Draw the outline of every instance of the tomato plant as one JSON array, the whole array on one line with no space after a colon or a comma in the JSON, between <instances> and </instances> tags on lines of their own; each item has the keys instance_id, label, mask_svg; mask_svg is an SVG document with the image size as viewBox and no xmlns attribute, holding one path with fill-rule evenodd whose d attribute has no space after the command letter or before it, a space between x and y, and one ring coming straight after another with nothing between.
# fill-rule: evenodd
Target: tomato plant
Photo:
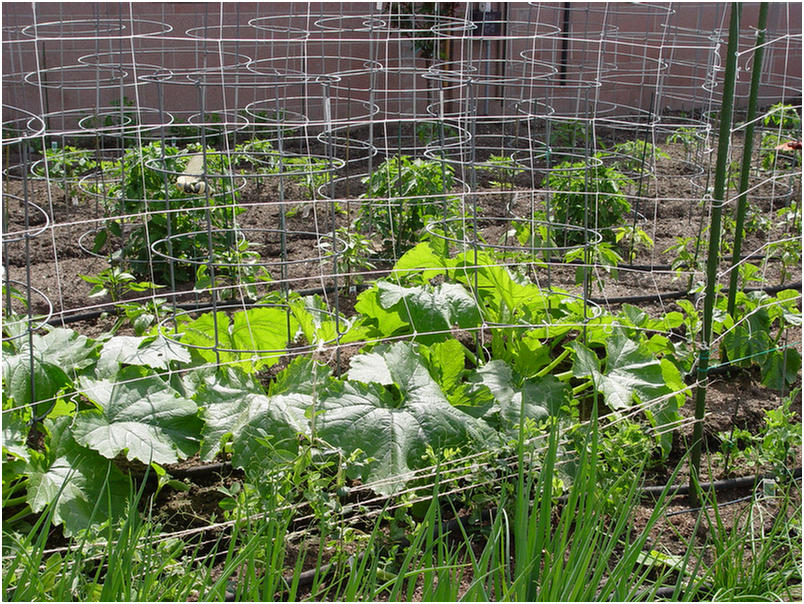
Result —
<instances>
[{"instance_id":1,"label":"tomato plant","mask_svg":"<svg viewBox=\"0 0 804 604\"><path fill-rule=\"evenodd\" d=\"M631 211L631 205L624 193L625 188L631 181L617 169L602 165L589 165L584 162L565 162L553 168L545 180L545 186L553 191L550 214L555 222L572 226L598 230L606 241L615 242L616 236L613 227L623 226L625 215ZM567 243L574 245L585 241L584 230L564 229L564 238Z\"/></svg>"},{"instance_id":2,"label":"tomato plant","mask_svg":"<svg viewBox=\"0 0 804 604\"><path fill-rule=\"evenodd\" d=\"M361 206L356 225L360 230L371 232L376 231L382 239L384 250L400 253L414 246L427 222L435 218L447 216L453 214L456 198L446 195L455 185L454 168L442 161L415 159L405 156L397 156L388 159L362 182L367 185L367 190L361 197L366 200Z\"/></svg>"}]
</instances>

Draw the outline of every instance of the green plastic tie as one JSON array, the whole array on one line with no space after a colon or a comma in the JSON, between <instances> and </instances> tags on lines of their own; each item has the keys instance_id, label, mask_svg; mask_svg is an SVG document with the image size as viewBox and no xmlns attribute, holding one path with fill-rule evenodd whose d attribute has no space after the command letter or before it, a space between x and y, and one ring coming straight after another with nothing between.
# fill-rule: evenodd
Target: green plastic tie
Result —
<instances>
[{"instance_id":1,"label":"green plastic tie","mask_svg":"<svg viewBox=\"0 0 804 604\"><path fill-rule=\"evenodd\" d=\"M773 352L780 351L794 347L794 344L786 344L786 345L770 349L739 358L731 360L727 362L712 366L707 369L707 372L718 368L735 364L740 362L769 354ZM701 371L699 367L699 373L706 373ZM708 358L708 350L707 353Z\"/></svg>"},{"instance_id":2,"label":"green plastic tie","mask_svg":"<svg viewBox=\"0 0 804 604\"><path fill-rule=\"evenodd\" d=\"M707 365L710 357L710 352L708 348L702 348L699 352L699 361L697 369L697 373L700 375L704 375L712 368L707 367L705 370L703 367L705 360Z\"/></svg>"}]
</instances>

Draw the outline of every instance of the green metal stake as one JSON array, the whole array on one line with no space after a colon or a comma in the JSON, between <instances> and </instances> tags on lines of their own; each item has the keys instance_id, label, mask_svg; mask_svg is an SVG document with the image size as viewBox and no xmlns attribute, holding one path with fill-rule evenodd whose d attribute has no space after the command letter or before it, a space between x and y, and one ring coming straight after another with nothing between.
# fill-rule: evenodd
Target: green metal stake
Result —
<instances>
[{"instance_id":1,"label":"green metal stake","mask_svg":"<svg viewBox=\"0 0 804 604\"><path fill-rule=\"evenodd\" d=\"M746 191L748 187L753 146L754 128L754 119L756 112L758 92L764 49L765 32L768 9L768 3L763 1L760 5L752 70L752 76L746 120L745 138L740 176L739 194L735 220L735 232L728 294L727 311L733 317L735 304L739 272L737 268L740 260L742 242L744 234L743 229L747 207L747 198Z\"/></svg>"},{"instance_id":2,"label":"green metal stake","mask_svg":"<svg viewBox=\"0 0 804 604\"><path fill-rule=\"evenodd\" d=\"M703 323L698 361L698 379L705 378L709 365L709 354L712 331L712 322L719 256L722 210L728 164L730 130L733 108L741 5L735 2L731 4L731 11L722 103L721 103L718 151L713 192L707 267L707 276L704 302ZM706 385L705 381L696 387L695 405L695 420L690 465L690 500L693 505L698 505L697 487L699 480L706 396Z\"/></svg>"}]
</instances>

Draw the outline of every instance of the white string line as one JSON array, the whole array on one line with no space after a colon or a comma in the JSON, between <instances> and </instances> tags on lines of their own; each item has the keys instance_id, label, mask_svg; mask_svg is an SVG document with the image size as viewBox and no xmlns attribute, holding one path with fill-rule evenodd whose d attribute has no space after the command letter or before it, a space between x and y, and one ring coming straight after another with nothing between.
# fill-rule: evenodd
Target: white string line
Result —
<instances>
[{"instance_id":1,"label":"white string line","mask_svg":"<svg viewBox=\"0 0 804 604\"><path fill-rule=\"evenodd\" d=\"M420 502L432 501L432 494L416 495L417 492L434 489L436 482L405 490L392 496L381 496L342 508L336 514L342 522L364 522L367 518L371 518ZM239 519L197 528L171 532L148 538L148 546L165 541L198 535L211 531L224 530L242 523L244 519ZM496 479L489 479L479 482L475 479L469 484L444 491L439 494L446 497L467 491L484 487L495 487L499 484L512 479L512 475L503 475ZM297 504L283 506L276 511L297 511L310 505L305 501ZM682 427L694 425L695 419L690 419L684 423L677 422L674 428L663 432L655 432L655 436L674 431ZM287 533L287 540L292 540L298 537L313 535L309 529ZM43 555L75 550L75 545L44 550ZM317 520L316 513L294 518L294 524ZM248 523L264 519L266 512L252 514L244 520ZM565 453L564 458L556 461L556 468L574 461L575 457L567 458ZM212 539L195 544L187 544L185 548L196 548L201 545L215 542L220 539ZM404 502L391 505L386 504L393 498L398 498L404 495L409 495ZM480 466L474 466L470 469L477 471L490 467L490 463ZM519 457L512 456L501 461L515 463ZM96 547L103 547L107 545L105 540L91 544ZM368 503L379 504L375 509L365 509ZM136 547L145 547L144 537ZM352 511L356 514L350 518L344 514ZM448 479L438 481L441 485L448 483ZM460 474L455 480L463 479L466 474ZM443 475L443 472L434 472L432 476ZM103 555L96 555L90 559L99 559ZM499 461L494 467L500 470ZM384 501L386 505L379 508ZM577 456L575 451L570 455ZM566 440L559 444L567 444ZM4 556L5 560L11 556ZM532 452L529 457L534 457Z\"/></svg>"},{"instance_id":2,"label":"white string line","mask_svg":"<svg viewBox=\"0 0 804 604\"><path fill-rule=\"evenodd\" d=\"M365 509L368 504L377 504L408 495L413 495L424 490L431 490L436 486L435 482L404 489L390 496L376 496L370 499L343 506L337 514L345 520L344 515L352 510L360 515L355 520L361 520L420 501L429 501L432 497L428 494L394 505L372 510ZM410 479L433 478L447 474L451 471L447 466L467 463L489 453L476 453L456 460L452 460L436 466L415 470L410 473ZM207 526L161 534L155 539L151 539L152 543L199 534L209 531L233 527L238 521L233 520ZM498 478L470 484L441 492L442 497L484 486L493 486L511 477L501 476ZM502 461L509 464L517 462L518 456L514 454L500 460L473 465L468 469L476 472L494 467L500 470ZM666 426L661 432L659 428L648 428L657 436L695 423L694 418L684 418ZM351 494L371 490L377 487L398 481L398 477L371 482L349 490ZM276 511L299 510L309 505L308 501L282 506ZM536 454L546 452L548 445L544 442L541 447L530 451L529 457L533 458ZM315 513L293 519L296 523L316 519ZM70 551L75 548L70 546L46 551L48 553ZM624 421L635 414L634 412L613 421L611 425ZM461 467L454 470L464 472L456 477L457 481L465 477L466 468ZM247 520L255 520L264 516L265 512L251 515ZM571 441L566 439L558 441L559 446L567 446ZM570 462L574 459L567 458L557 462L557 466ZM545 441L549 436L545 434L534 439ZM664 399L677 395L673 393L659 398ZM581 422L581 426L589 426L591 422ZM310 534L307 530L299 534ZM100 540L99 544L106 543ZM445 479L439 483L444 484Z\"/></svg>"}]
</instances>

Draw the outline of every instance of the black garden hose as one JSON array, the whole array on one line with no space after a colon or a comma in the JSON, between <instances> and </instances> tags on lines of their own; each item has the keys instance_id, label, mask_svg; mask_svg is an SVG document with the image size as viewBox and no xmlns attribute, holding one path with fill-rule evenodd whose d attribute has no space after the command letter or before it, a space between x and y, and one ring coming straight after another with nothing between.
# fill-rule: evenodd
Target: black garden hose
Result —
<instances>
[{"instance_id":1,"label":"black garden hose","mask_svg":"<svg viewBox=\"0 0 804 604\"><path fill-rule=\"evenodd\" d=\"M700 488L705 491L710 490L718 491L748 487L759 483L762 479L773 478L774 474L757 474L736 478L700 483ZM298 587L309 587L316 578L325 576L334 570L339 563L331 562L318 568L310 569L301 573L296 580ZM661 485L642 487L637 490L641 496L656 496L667 490L669 496L676 496L685 494L689 492L689 484L680 484L669 487ZM467 534L472 527L468 524L466 516L442 521L441 529L444 534L456 533ZM498 508L488 508L480 511L480 522L491 522L493 518L498 512ZM676 587L662 587L654 592L654 596L666 598L674 596ZM235 601L236 595L236 585L230 584L225 596L225 601ZM350 556L345 563L351 566L360 562L365 555L365 551L359 554ZM794 479L801 480L802 473L800 468L795 468L792 473ZM682 510L671 514L690 513L698 511L705 508L696 508L688 510ZM294 581L294 576L284 576L285 583L290 584ZM559 502L564 502L568 501L568 495L564 495L558 498ZM749 499L741 498L727 504ZM216 468L225 464L211 464Z\"/></svg>"},{"instance_id":2,"label":"black garden hose","mask_svg":"<svg viewBox=\"0 0 804 604\"><path fill-rule=\"evenodd\" d=\"M710 482L700 483L700 489L705 491L713 489L717 492L722 490L737 489L753 486L757 484L764 479L772 479L776 475L769 473L765 474L759 474L735 478L725 479ZM666 487L659 485L643 487L639 490L641 496L651 496L660 495ZM689 484L682 484L671 486L667 493L672 497L689 494ZM797 480L801 479L802 473L802 467L794 469L791 473L792 477Z\"/></svg>"},{"instance_id":3,"label":"black garden hose","mask_svg":"<svg viewBox=\"0 0 804 604\"><path fill-rule=\"evenodd\" d=\"M671 300L685 298L693 298L697 294L685 291L672 291L668 292L636 296L612 297L604 298L590 297L589 300L596 304L615 304L649 302L661 302L665 300ZM744 288L742 291L747 292L764 292L768 294L772 294L789 289L801 290L802 284L801 280L790 284L773 286Z\"/></svg>"},{"instance_id":4,"label":"black garden hose","mask_svg":"<svg viewBox=\"0 0 804 604\"><path fill-rule=\"evenodd\" d=\"M694 293L679 290L638 296L612 297L606 298L590 297L589 301L596 304L613 304L654 302L695 297ZM57 317L52 317L46 322L51 325L64 325L76 322L94 320L109 310L99 310L85 313L71 315L66 317L61 314ZM743 288L745 292L755 292L760 291L771 294L790 289L801 290L802 282L798 281L785 285ZM210 308L210 303L188 303L175 305L177 309L190 311ZM330 287L301 290L296 292L303 296L328 293L332 293L335 288ZM250 307L257 302L246 300L241 303L218 303L217 309ZM367 288L368 284L361 284L360 290Z\"/></svg>"},{"instance_id":5,"label":"black garden hose","mask_svg":"<svg viewBox=\"0 0 804 604\"><path fill-rule=\"evenodd\" d=\"M767 473L700 483L700 489L706 491L710 490L719 491L752 487L767 478L775 478L774 474ZM170 475L176 479L195 478L208 474L235 470L230 462L220 462L169 471ZM659 485L643 486L636 490L641 497L656 497L667 491L669 498L689 494L689 484L678 484L673 486ZM332 562L319 567L302 572L296 580L298 587L308 587L316 578L325 576L334 570L339 562ZM441 521L441 531L445 534L467 533L474 528L468 521L468 517L458 517ZM498 512L496 507L481 509L479 523L490 523ZM675 588L668 587L657 590L656 595L660 597L668 597L673 595ZM345 562L351 566L361 561L366 551L359 554L350 556ZM236 588L231 585L226 590L225 601L235 601ZM799 467L792 470L791 475L796 480L801 480L803 470ZM697 512L705 508L693 508L674 512L668 515ZM563 504L568 500L569 495L563 495L557 500ZM295 578L291 575L283 578L290 585ZM727 505L749 499L745 497L721 505Z\"/></svg>"}]
</instances>

